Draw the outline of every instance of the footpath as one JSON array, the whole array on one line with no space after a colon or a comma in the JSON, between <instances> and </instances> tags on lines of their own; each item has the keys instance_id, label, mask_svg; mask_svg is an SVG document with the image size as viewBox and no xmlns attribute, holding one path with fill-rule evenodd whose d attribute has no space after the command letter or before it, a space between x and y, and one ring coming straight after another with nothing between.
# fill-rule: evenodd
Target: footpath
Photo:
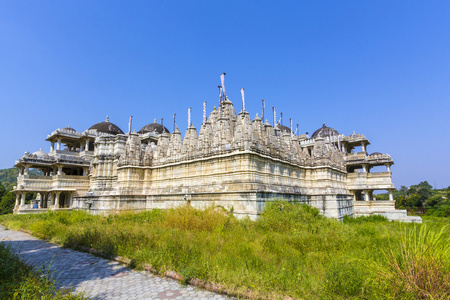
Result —
<instances>
[{"instance_id":1,"label":"footpath","mask_svg":"<svg viewBox=\"0 0 450 300\"><path fill-rule=\"evenodd\" d=\"M81 292L87 297L93 299L219 299L232 299L223 295L201 290L192 286L182 286L177 281L156 276L147 272L138 272L121 265L117 262L111 261L85 253L61 247L45 241L40 240L23 232L7 230L0 225L0 242L11 246L11 249L17 253L21 259L29 265L39 268L43 266L50 267L50 272L56 282L56 289L71 289L76 293Z\"/></svg>"}]
</instances>

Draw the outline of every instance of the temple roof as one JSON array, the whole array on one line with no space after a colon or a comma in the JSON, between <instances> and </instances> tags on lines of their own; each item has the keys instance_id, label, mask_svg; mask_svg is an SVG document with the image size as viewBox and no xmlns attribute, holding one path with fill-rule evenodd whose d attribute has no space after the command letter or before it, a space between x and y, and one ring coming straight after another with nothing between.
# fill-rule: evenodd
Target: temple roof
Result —
<instances>
[{"instance_id":1,"label":"temple roof","mask_svg":"<svg viewBox=\"0 0 450 300\"><path fill-rule=\"evenodd\" d=\"M123 131L116 125L110 122L108 116L104 122L102 122L98 123L90 127L89 130L96 130L99 132L107 133L112 135L123 134Z\"/></svg>"},{"instance_id":2,"label":"temple roof","mask_svg":"<svg viewBox=\"0 0 450 300\"><path fill-rule=\"evenodd\" d=\"M323 125L323 126L315 131L312 135L311 138L324 137L335 136L339 135L339 132L333 128L329 127L326 126L324 122Z\"/></svg>"},{"instance_id":3,"label":"temple roof","mask_svg":"<svg viewBox=\"0 0 450 300\"><path fill-rule=\"evenodd\" d=\"M154 123L151 123L146 125L139 130L138 133L141 134L152 132L159 134L164 133L162 132L170 133L168 129L162 125L157 123L155 119Z\"/></svg>"}]
</instances>

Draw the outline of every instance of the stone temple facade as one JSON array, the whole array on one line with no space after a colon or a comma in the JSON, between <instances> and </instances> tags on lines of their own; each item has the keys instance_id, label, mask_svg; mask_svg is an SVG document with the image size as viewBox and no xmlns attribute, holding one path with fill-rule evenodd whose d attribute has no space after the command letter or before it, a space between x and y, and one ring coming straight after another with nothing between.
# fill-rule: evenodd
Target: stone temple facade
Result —
<instances>
[{"instance_id":1,"label":"stone temple facade","mask_svg":"<svg viewBox=\"0 0 450 300\"><path fill-rule=\"evenodd\" d=\"M205 105L202 126L197 130L189 120L184 137L177 126L171 134L165 126L156 122L147 125L137 132L131 132L131 117L128 134L124 132L107 118L105 122L97 123L81 133L70 127L55 130L47 138L51 145L49 154L41 150L33 153L26 152L14 165L20 170L17 180L15 213L33 213L48 210L86 209L95 214L129 210L141 211L156 208L167 208L188 204L198 208L219 206L232 211L238 217L256 218L262 211L267 202L277 199L307 203L319 209L325 216L342 219L344 215L354 216L380 214L394 220L421 222L420 218L406 217L406 210L395 210L392 192L395 188L391 180L393 160L388 154L374 153L368 154L367 147L370 143L364 135L354 133L348 136L324 125L309 136L295 134L291 128L282 125L281 121L270 123L257 115L252 120L245 108L244 95L242 89L242 109L238 114L222 88L218 106L206 118ZM377 190L389 191L389 201L376 201L372 193ZM29 204L25 203L25 195L31 192L37 192L38 197ZM41 169L43 175L29 175L29 168ZM385 172L370 172L374 166L384 166Z\"/></svg>"}]
</instances>

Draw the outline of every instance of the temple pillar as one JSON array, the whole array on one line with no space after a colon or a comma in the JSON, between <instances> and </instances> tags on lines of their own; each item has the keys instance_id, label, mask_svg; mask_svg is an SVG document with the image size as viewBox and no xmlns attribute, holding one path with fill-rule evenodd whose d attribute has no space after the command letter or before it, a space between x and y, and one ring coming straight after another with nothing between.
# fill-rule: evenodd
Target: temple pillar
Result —
<instances>
[{"instance_id":1,"label":"temple pillar","mask_svg":"<svg viewBox=\"0 0 450 300\"><path fill-rule=\"evenodd\" d=\"M367 173L368 171L367 165L365 164L363 164L362 167L364 173Z\"/></svg>"},{"instance_id":2,"label":"temple pillar","mask_svg":"<svg viewBox=\"0 0 450 300\"><path fill-rule=\"evenodd\" d=\"M50 194L50 207L53 207L55 202L55 193L53 192L51 193Z\"/></svg>"},{"instance_id":3,"label":"temple pillar","mask_svg":"<svg viewBox=\"0 0 450 300\"><path fill-rule=\"evenodd\" d=\"M390 164L386 164L386 172L391 172L390 168Z\"/></svg>"},{"instance_id":4,"label":"temple pillar","mask_svg":"<svg viewBox=\"0 0 450 300\"><path fill-rule=\"evenodd\" d=\"M394 201L393 192L392 190L389 190L389 201Z\"/></svg>"},{"instance_id":5,"label":"temple pillar","mask_svg":"<svg viewBox=\"0 0 450 300\"><path fill-rule=\"evenodd\" d=\"M366 145L363 141L361 144L362 150L362 152L366 152Z\"/></svg>"},{"instance_id":6,"label":"temple pillar","mask_svg":"<svg viewBox=\"0 0 450 300\"><path fill-rule=\"evenodd\" d=\"M58 175L62 175L62 166L58 166L57 176Z\"/></svg>"},{"instance_id":7,"label":"temple pillar","mask_svg":"<svg viewBox=\"0 0 450 300\"><path fill-rule=\"evenodd\" d=\"M81 142L80 141L79 152L82 152L84 150L83 147L83 143Z\"/></svg>"},{"instance_id":8,"label":"temple pillar","mask_svg":"<svg viewBox=\"0 0 450 300\"><path fill-rule=\"evenodd\" d=\"M18 208L19 205L20 193L16 193L15 206L15 208Z\"/></svg>"},{"instance_id":9,"label":"temple pillar","mask_svg":"<svg viewBox=\"0 0 450 300\"><path fill-rule=\"evenodd\" d=\"M28 175L29 171L29 166L27 165L25 165L23 175Z\"/></svg>"},{"instance_id":10,"label":"temple pillar","mask_svg":"<svg viewBox=\"0 0 450 300\"><path fill-rule=\"evenodd\" d=\"M55 199L54 208L59 208L59 201L61 192L55 192Z\"/></svg>"},{"instance_id":11,"label":"temple pillar","mask_svg":"<svg viewBox=\"0 0 450 300\"><path fill-rule=\"evenodd\" d=\"M55 142L53 140L51 143L50 152L54 151L54 146Z\"/></svg>"},{"instance_id":12,"label":"temple pillar","mask_svg":"<svg viewBox=\"0 0 450 300\"><path fill-rule=\"evenodd\" d=\"M89 140L86 140L85 145L85 151L89 151Z\"/></svg>"},{"instance_id":13,"label":"temple pillar","mask_svg":"<svg viewBox=\"0 0 450 300\"><path fill-rule=\"evenodd\" d=\"M60 137L57 141L57 150L60 150L61 148L61 141Z\"/></svg>"},{"instance_id":14,"label":"temple pillar","mask_svg":"<svg viewBox=\"0 0 450 300\"><path fill-rule=\"evenodd\" d=\"M23 205L25 205L26 195L26 191L25 193L21 193L21 198L20 203L21 207Z\"/></svg>"},{"instance_id":15,"label":"temple pillar","mask_svg":"<svg viewBox=\"0 0 450 300\"><path fill-rule=\"evenodd\" d=\"M71 208L73 204L73 192L69 192L69 208Z\"/></svg>"}]
</instances>

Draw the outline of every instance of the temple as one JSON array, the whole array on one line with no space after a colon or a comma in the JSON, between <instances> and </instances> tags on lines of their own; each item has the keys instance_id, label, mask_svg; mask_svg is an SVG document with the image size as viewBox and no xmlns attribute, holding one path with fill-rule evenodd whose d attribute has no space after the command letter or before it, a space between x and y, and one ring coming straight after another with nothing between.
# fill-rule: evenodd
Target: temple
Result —
<instances>
[{"instance_id":1,"label":"temple","mask_svg":"<svg viewBox=\"0 0 450 300\"><path fill-rule=\"evenodd\" d=\"M179 206L187 204L197 208L220 206L232 212L238 217L248 217L255 219L263 210L266 202L280 199L305 203L318 208L324 216L342 219L345 215L354 216L377 214L385 216L389 219L410 222L421 222L420 217L408 217L405 210L397 210L394 205L391 167L394 163L390 155L377 152L368 155L369 140L363 135L354 133L347 136L324 124L311 135L305 134L300 135L290 127L283 126L273 109L273 124L264 119L264 107L261 118L258 114L252 120L245 108L244 90L242 89L242 108L238 114L226 93L222 74L218 105L207 117L204 102L202 124L198 131L192 124L189 113L187 128L184 137L176 125L172 133L156 120L135 132L131 132L131 116L127 134L107 119L81 132L69 127L55 130L45 139L51 143L49 154L41 150L31 153L26 152L16 163L19 173L14 191L16 195L15 213L34 213L49 210L83 209L95 214L116 212L122 210L134 210L138 211ZM389 201L374 200L375 191L389 191ZM37 193L37 198L29 203L25 201L27 193ZM29 168L41 170L42 175L29 175ZM383 171L374 172L382 166Z\"/></svg>"}]
</instances>

